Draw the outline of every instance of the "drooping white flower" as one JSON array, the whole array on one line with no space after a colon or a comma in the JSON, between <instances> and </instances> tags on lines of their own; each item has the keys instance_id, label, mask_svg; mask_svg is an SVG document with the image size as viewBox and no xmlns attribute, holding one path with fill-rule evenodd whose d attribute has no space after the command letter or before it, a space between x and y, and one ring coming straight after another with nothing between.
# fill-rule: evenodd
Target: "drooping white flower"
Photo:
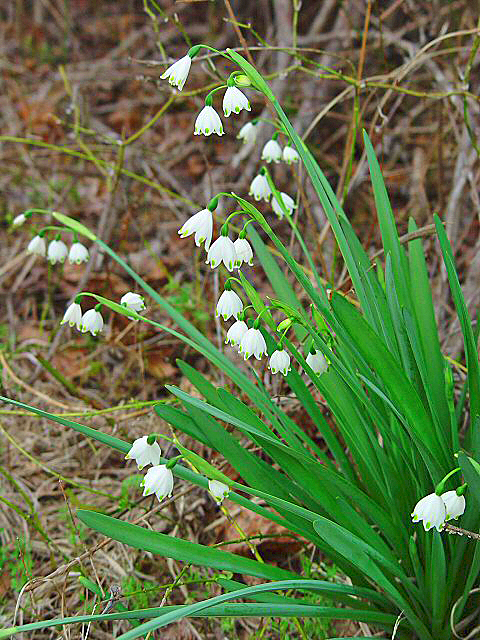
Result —
<instances>
[{"instance_id":1,"label":"drooping white flower","mask_svg":"<svg viewBox=\"0 0 480 640\"><path fill-rule=\"evenodd\" d=\"M249 195L253 196L256 201L258 201L262 199L267 202L269 199L272 192L266 176L262 174L258 174L251 182L249 191Z\"/></svg>"},{"instance_id":2,"label":"drooping white flower","mask_svg":"<svg viewBox=\"0 0 480 640\"><path fill-rule=\"evenodd\" d=\"M243 337L248 330L247 324L242 320L237 320L229 329L227 332L225 343L230 344L234 347L238 347Z\"/></svg>"},{"instance_id":3,"label":"drooping white flower","mask_svg":"<svg viewBox=\"0 0 480 640\"><path fill-rule=\"evenodd\" d=\"M121 297L120 304L133 311L138 312L142 311L146 308L145 305L143 296L132 292L128 292Z\"/></svg>"},{"instance_id":4,"label":"drooping white flower","mask_svg":"<svg viewBox=\"0 0 480 640\"><path fill-rule=\"evenodd\" d=\"M223 261L226 268L230 271L232 271L237 261L237 257L234 244L228 236L221 235L211 246L208 251L206 264L210 264L212 269L218 266Z\"/></svg>"},{"instance_id":5,"label":"drooping white flower","mask_svg":"<svg viewBox=\"0 0 480 640\"><path fill-rule=\"evenodd\" d=\"M26 220L26 216L23 213L16 216L13 221L12 224L14 227L18 227L22 225L23 225Z\"/></svg>"},{"instance_id":6,"label":"drooping white flower","mask_svg":"<svg viewBox=\"0 0 480 640\"><path fill-rule=\"evenodd\" d=\"M276 140L270 139L264 146L262 152L261 159L268 163L272 162L278 163L282 158L282 150L280 146Z\"/></svg>"},{"instance_id":7,"label":"drooping white flower","mask_svg":"<svg viewBox=\"0 0 480 640\"><path fill-rule=\"evenodd\" d=\"M265 340L260 330L255 328L250 328L243 336L240 342L239 352L243 354L246 361L253 354L258 361L267 352L267 348Z\"/></svg>"},{"instance_id":8,"label":"drooping white flower","mask_svg":"<svg viewBox=\"0 0 480 640\"><path fill-rule=\"evenodd\" d=\"M68 306L62 320L60 324L64 324L68 322L69 326L72 327L75 325L78 330L81 330L82 311L80 304L74 302Z\"/></svg>"},{"instance_id":9,"label":"drooping white flower","mask_svg":"<svg viewBox=\"0 0 480 640\"><path fill-rule=\"evenodd\" d=\"M63 263L68 254L68 248L62 240L53 239L48 245L47 258L52 265L56 264L58 262Z\"/></svg>"},{"instance_id":10,"label":"drooping white flower","mask_svg":"<svg viewBox=\"0 0 480 640\"><path fill-rule=\"evenodd\" d=\"M315 351L315 353L309 353L306 358L306 362L316 374L320 375L324 373L328 369L328 365L327 361L325 357L321 351Z\"/></svg>"},{"instance_id":11,"label":"drooping white flower","mask_svg":"<svg viewBox=\"0 0 480 640\"><path fill-rule=\"evenodd\" d=\"M229 86L224 94L223 103L223 108L224 114L227 118L233 112L237 114L243 109L247 111L251 110L250 104L248 98L237 87Z\"/></svg>"},{"instance_id":12,"label":"drooping white flower","mask_svg":"<svg viewBox=\"0 0 480 640\"><path fill-rule=\"evenodd\" d=\"M435 493L431 493L420 500L416 505L412 514L412 518L413 522L423 521L424 530L427 531L432 527L436 527L439 532L441 530L445 521L447 513L445 503L442 498Z\"/></svg>"},{"instance_id":13,"label":"drooping white flower","mask_svg":"<svg viewBox=\"0 0 480 640\"><path fill-rule=\"evenodd\" d=\"M216 317L222 316L224 321L226 321L233 316L236 320L243 309L243 302L234 290L225 290L221 295L216 306Z\"/></svg>"},{"instance_id":14,"label":"drooping white flower","mask_svg":"<svg viewBox=\"0 0 480 640\"><path fill-rule=\"evenodd\" d=\"M244 144L253 144L256 140L258 130L257 127L258 125L254 124L251 122L247 122L240 130L237 136L238 139L242 140Z\"/></svg>"},{"instance_id":15,"label":"drooping white flower","mask_svg":"<svg viewBox=\"0 0 480 640\"><path fill-rule=\"evenodd\" d=\"M457 493L454 489L441 494L440 498L441 497L445 505L446 509L446 516L445 520L456 519L464 513L466 505L464 495L457 495Z\"/></svg>"},{"instance_id":16,"label":"drooping white flower","mask_svg":"<svg viewBox=\"0 0 480 640\"><path fill-rule=\"evenodd\" d=\"M87 248L83 244L79 242L74 242L71 247L69 252L68 259L71 264L80 264L89 260L89 252Z\"/></svg>"},{"instance_id":17,"label":"drooping white flower","mask_svg":"<svg viewBox=\"0 0 480 640\"><path fill-rule=\"evenodd\" d=\"M230 490L228 486L220 481L216 480L209 479L208 483L208 487L209 491L214 499L220 504L228 494Z\"/></svg>"},{"instance_id":18,"label":"drooping white flower","mask_svg":"<svg viewBox=\"0 0 480 640\"><path fill-rule=\"evenodd\" d=\"M201 112L198 115L195 122L194 135L198 135L202 134L209 137L213 132L220 136L224 134L223 126L220 117L213 107L209 105L205 105Z\"/></svg>"},{"instance_id":19,"label":"drooping white flower","mask_svg":"<svg viewBox=\"0 0 480 640\"><path fill-rule=\"evenodd\" d=\"M181 91L185 83L189 73L191 65L191 58L188 54L178 60L169 67L166 70L160 77L162 79L168 79L170 84L177 87Z\"/></svg>"},{"instance_id":20,"label":"drooping white flower","mask_svg":"<svg viewBox=\"0 0 480 640\"><path fill-rule=\"evenodd\" d=\"M291 215L293 211L297 206L294 200L287 194L283 192L280 192L280 196L283 203L289 215ZM275 196L272 196L272 200L271 204L273 210L280 219L284 217L284 211L280 203Z\"/></svg>"},{"instance_id":21,"label":"drooping white flower","mask_svg":"<svg viewBox=\"0 0 480 640\"><path fill-rule=\"evenodd\" d=\"M276 374L279 370L285 377L291 369L290 362L291 361L290 356L286 350L282 349L280 350L276 350L271 356L269 360L268 367L271 370L272 374Z\"/></svg>"},{"instance_id":22,"label":"drooping white flower","mask_svg":"<svg viewBox=\"0 0 480 640\"><path fill-rule=\"evenodd\" d=\"M205 242L205 249L208 251L211 241L213 229L213 216L211 211L207 208L198 212L189 218L178 231L178 234L183 238L187 237L194 233L195 233L195 242L196 246L200 246L202 242Z\"/></svg>"},{"instance_id":23,"label":"drooping white flower","mask_svg":"<svg viewBox=\"0 0 480 640\"><path fill-rule=\"evenodd\" d=\"M287 145L283 149L282 155L283 161L287 163L288 164L296 163L298 162L300 157L297 151L292 147Z\"/></svg>"},{"instance_id":24,"label":"drooping white flower","mask_svg":"<svg viewBox=\"0 0 480 640\"><path fill-rule=\"evenodd\" d=\"M103 330L104 323L103 318L100 312L95 309L91 309L83 314L81 321L80 328L83 333L90 332L94 337Z\"/></svg>"},{"instance_id":25,"label":"drooping white flower","mask_svg":"<svg viewBox=\"0 0 480 640\"><path fill-rule=\"evenodd\" d=\"M143 495L147 496L155 493L158 499L161 501L167 496L171 497L173 490L173 473L165 464L153 466L148 470L141 484L144 488Z\"/></svg>"},{"instance_id":26,"label":"drooping white flower","mask_svg":"<svg viewBox=\"0 0 480 640\"><path fill-rule=\"evenodd\" d=\"M30 241L27 247L27 253L42 256L46 256L46 243L44 238L39 235L35 235Z\"/></svg>"},{"instance_id":27,"label":"drooping white flower","mask_svg":"<svg viewBox=\"0 0 480 640\"><path fill-rule=\"evenodd\" d=\"M235 240L234 245L237 256L236 267L240 268L243 261L253 267L253 251L251 246L249 242L244 238L239 237Z\"/></svg>"},{"instance_id":28,"label":"drooping white flower","mask_svg":"<svg viewBox=\"0 0 480 640\"><path fill-rule=\"evenodd\" d=\"M143 436L143 437L136 439L133 443L129 451L125 457L125 459L133 459L135 460L139 470L141 470L146 466L150 464L153 465L160 465L161 449L157 442L153 442L150 446L148 442L148 436Z\"/></svg>"}]
</instances>

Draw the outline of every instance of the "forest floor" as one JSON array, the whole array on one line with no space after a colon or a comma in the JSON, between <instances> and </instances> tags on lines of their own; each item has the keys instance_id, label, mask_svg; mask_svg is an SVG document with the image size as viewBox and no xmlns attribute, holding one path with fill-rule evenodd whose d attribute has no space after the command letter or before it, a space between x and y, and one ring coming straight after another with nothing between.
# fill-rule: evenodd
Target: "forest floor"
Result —
<instances>
[{"instance_id":1,"label":"forest floor","mask_svg":"<svg viewBox=\"0 0 480 640\"><path fill-rule=\"evenodd\" d=\"M147 433L168 429L151 408L157 401L174 402L164 384L195 392L175 362L184 359L215 384L225 384L220 374L183 342L155 329L144 329L117 314L106 315L106 332L96 339L59 324L67 305L79 291L91 291L116 300L135 287L132 279L107 257L94 249L88 265L51 266L43 259L25 253L32 225L12 229L13 218L30 207L57 210L76 218L114 248L161 295L243 368L250 370L224 343L224 332L213 313L220 286L218 273L209 271L191 239L179 239L177 228L221 190L245 195L259 166L261 145L273 134L271 125L264 123L256 147L243 147L235 134L250 117L271 117L263 100L251 91L252 114L229 117L225 137L193 137L193 124L206 93L232 70L206 56L194 66L182 94L158 78L169 62L184 55L191 43L204 42L221 49L247 47L330 180L363 244L372 256L382 248L362 140L362 129L368 131L379 157L401 236L407 232L409 216L421 227L428 253L443 352L461 361L462 345L431 225L433 212L440 212L453 245L465 295L473 314L478 304L480 184L478 133L480 129L477 20L469 0L368 2L356 0L303 1L298 12L290 0L213 2L52 0L37 2L20 0L0 10L0 211L0 366L2 395L66 416L129 441ZM124 515L153 529L209 545L228 543L227 550L249 554L232 521L248 536L262 535L258 553L281 566L302 566L305 574L328 576L335 572L305 544L290 541L278 528L226 501L222 511L202 489L179 482L171 499L160 505L139 495L138 476L122 456L63 427L6 404L0 406L0 623L4 625L92 611L93 597L79 578L88 577L107 594L114 583L120 585L127 608L152 606L166 596L168 604L190 603L219 592L210 571L188 567L109 541L87 530L74 516L77 507ZM211 621L197 618L169 626L161 638L308 638L312 640L354 634L359 627L347 623L285 622L264 619ZM323 212L302 170L281 165L274 167L276 184L286 193L302 192L302 205L295 219L327 283L346 293L351 288ZM270 377L265 366L256 367L260 377L292 414L301 418L283 382ZM123 622L90 627L89 638L114 638L129 627ZM272 222L295 256L300 256L296 240L283 221ZM270 295L269 285L259 268L247 270L258 291ZM161 309L149 303L148 316L172 327L174 323ZM63 637L85 637L86 629L65 627ZM35 637L56 638L59 632L46 629Z\"/></svg>"}]
</instances>

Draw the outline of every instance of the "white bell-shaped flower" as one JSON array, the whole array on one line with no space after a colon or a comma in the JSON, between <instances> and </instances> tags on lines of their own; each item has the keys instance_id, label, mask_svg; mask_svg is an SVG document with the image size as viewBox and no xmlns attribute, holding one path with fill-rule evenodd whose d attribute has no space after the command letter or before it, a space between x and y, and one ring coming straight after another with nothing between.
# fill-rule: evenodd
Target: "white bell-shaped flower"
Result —
<instances>
[{"instance_id":1,"label":"white bell-shaped flower","mask_svg":"<svg viewBox=\"0 0 480 640\"><path fill-rule=\"evenodd\" d=\"M446 516L445 520L456 519L464 513L466 505L465 499L463 495L457 495L457 493L454 489L441 494L440 498L441 497L445 505L446 509Z\"/></svg>"},{"instance_id":2,"label":"white bell-shaped flower","mask_svg":"<svg viewBox=\"0 0 480 640\"><path fill-rule=\"evenodd\" d=\"M220 504L227 496L230 490L228 486L220 481L216 480L209 479L208 484L208 489L213 498Z\"/></svg>"},{"instance_id":3,"label":"white bell-shaped flower","mask_svg":"<svg viewBox=\"0 0 480 640\"><path fill-rule=\"evenodd\" d=\"M39 235L35 235L30 241L27 247L27 253L42 256L44 257L46 254L46 243L44 238Z\"/></svg>"},{"instance_id":4,"label":"white bell-shaped flower","mask_svg":"<svg viewBox=\"0 0 480 640\"><path fill-rule=\"evenodd\" d=\"M272 192L266 176L262 174L258 174L251 182L249 191L249 195L253 196L256 201L263 199L264 201L268 202Z\"/></svg>"},{"instance_id":5,"label":"white bell-shaped flower","mask_svg":"<svg viewBox=\"0 0 480 640\"><path fill-rule=\"evenodd\" d=\"M47 258L49 262L53 265L58 262L63 263L68 254L68 249L64 242L58 239L54 239L49 243L47 253Z\"/></svg>"},{"instance_id":6,"label":"white bell-shaped flower","mask_svg":"<svg viewBox=\"0 0 480 640\"><path fill-rule=\"evenodd\" d=\"M133 311L138 312L142 311L146 308L145 305L143 296L132 292L128 292L121 297L120 304Z\"/></svg>"},{"instance_id":7,"label":"white bell-shaped flower","mask_svg":"<svg viewBox=\"0 0 480 640\"><path fill-rule=\"evenodd\" d=\"M82 311L80 304L74 302L70 304L66 310L62 320L60 324L64 324L68 322L70 327L76 326L77 330L81 330Z\"/></svg>"},{"instance_id":8,"label":"white bell-shaped flower","mask_svg":"<svg viewBox=\"0 0 480 640\"><path fill-rule=\"evenodd\" d=\"M187 237L194 233L195 233L195 244L199 247L203 241L205 244L205 249L208 251L211 242L213 229L213 216L211 211L207 208L198 212L189 218L178 231L178 234L183 238Z\"/></svg>"},{"instance_id":9,"label":"white bell-shaped flower","mask_svg":"<svg viewBox=\"0 0 480 640\"><path fill-rule=\"evenodd\" d=\"M161 449L157 442L153 442L153 444L148 444L148 436L143 436L143 437L136 439L133 443L129 451L125 457L125 459L134 459L137 465L139 470L141 470L148 465L160 465Z\"/></svg>"},{"instance_id":10,"label":"white bell-shaped flower","mask_svg":"<svg viewBox=\"0 0 480 640\"><path fill-rule=\"evenodd\" d=\"M236 320L243 309L243 302L236 292L230 289L231 290L225 290L221 295L216 306L216 317L221 316L225 322L226 321L233 316Z\"/></svg>"},{"instance_id":11,"label":"white bell-shaped flower","mask_svg":"<svg viewBox=\"0 0 480 640\"><path fill-rule=\"evenodd\" d=\"M253 252L252 248L250 244L246 238L239 237L235 240L234 245L235 250L237 255L236 267L240 268L243 261L253 267Z\"/></svg>"},{"instance_id":12,"label":"white bell-shaped flower","mask_svg":"<svg viewBox=\"0 0 480 640\"><path fill-rule=\"evenodd\" d=\"M412 518L413 522L423 521L423 526L426 532L432 527L436 527L439 532L441 530L446 519L447 512L445 504L441 496L440 496L435 493L431 493L420 500L416 505L412 514Z\"/></svg>"},{"instance_id":13,"label":"white bell-shaped flower","mask_svg":"<svg viewBox=\"0 0 480 640\"><path fill-rule=\"evenodd\" d=\"M23 213L16 216L13 221L12 224L14 227L18 227L24 224L26 220L26 216Z\"/></svg>"},{"instance_id":14,"label":"white bell-shaped flower","mask_svg":"<svg viewBox=\"0 0 480 640\"><path fill-rule=\"evenodd\" d=\"M275 139L270 139L264 146L262 152L261 159L268 163L273 162L278 163L282 158L282 150L279 144Z\"/></svg>"},{"instance_id":15,"label":"white bell-shaped flower","mask_svg":"<svg viewBox=\"0 0 480 640\"><path fill-rule=\"evenodd\" d=\"M242 140L244 144L253 144L256 140L257 135L258 131L258 125L254 124L251 122L247 122L240 130L237 136L238 139Z\"/></svg>"},{"instance_id":16,"label":"white bell-shaped flower","mask_svg":"<svg viewBox=\"0 0 480 640\"><path fill-rule=\"evenodd\" d=\"M225 343L238 348L243 337L248 330L247 324L242 320L237 320L234 324L233 323L227 332Z\"/></svg>"},{"instance_id":17,"label":"white bell-shaped flower","mask_svg":"<svg viewBox=\"0 0 480 640\"><path fill-rule=\"evenodd\" d=\"M300 157L298 153L295 148L292 147L287 145L283 149L282 155L283 161L287 163L288 164L296 163L299 161Z\"/></svg>"},{"instance_id":18,"label":"white bell-shaped flower","mask_svg":"<svg viewBox=\"0 0 480 640\"><path fill-rule=\"evenodd\" d=\"M297 206L294 200L287 194L283 192L280 192L280 196L283 203L289 215L291 215L293 211ZM275 213L280 219L283 218L285 212L280 203L275 196L272 196L272 203L271 201L272 208Z\"/></svg>"},{"instance_id":19,"label":"white bell-shaped flower","mask_svg":"<svg viewBox=\"0 0 480 640\"><path fill-rule=\"evenodd\" d=\"M71 247L69 252L68 259L71 264L80 264L89 260L89 252L87 248L83 244L79 242L74 242Z\"/></svg>"},{"instance_id":20,"label":"white bell-shaped flower","mask_svg":"<svg viewBox=\"0 0 480 640\"><path fill-rule=\"evenodd\" d=\"M191 57L187 54L167 68L165 72L159 77L162 79L168 79L170 84L177 87L181 91L185 83L189 73L191 65Z\"/></svg>"},{"instance_id":21,"label":"white bell-shaped flower","mask_svg":"<svg viewBox=\"0 0 480 640\"><path fill-rule=\"evenodd\" d=\"M241 340L239 348L239 352L243 354L246 361L253 354L257 360L260 360L267 350L266 342L260 330L255 328L250 328L244 335Z\"/></svg>"},{"instance_id":22,"label":"white bell-shaped flower","mask_svg":"<svg viewBox=\"0 0 480 640\"><path fill-rule=\"evenodd\" d=\"M321 351L315 351L315 353L309 353L306 358L306 363L310 366L314 373L320 375L324 373L328 368L328 363L325 357Z\"/></svg>"},{"instance_id":23,"label":"white bell-shaped flower","mask_svg":"<svg viewBox=\"0 0 480 640\"><path fill-rule=\"evenodd\" d=\"M224 94L223 103L223 111L225 116L228 117L233 112L237 114L243 109L247 111L251 110L250 104L248 99L236 86L229 86Z\"/></svg>"},{"instance_id":24,"label":"white bell-shaped flower","mask_svg":"<svg viewBox=\"0 0 480 640\"><path fill-rule=\"evenodd\" d=\"M221 235L211 246L208 251L206 264L210 264L211 268L213 269L223 262L226 268L230 271L232 271L237 261L237 257L234 244L228 236Z\"/></svg>"},{"instance_id":25,"label":"white bell-shaped flower","mask_svg":"<svg viewBox=\"0 0 480 640\"><path fill-rule=\"evenodd\" d=\"M198 115L195 122L194 135L198 135L202 134L209 137L213 132L220 136L224 134L223 126L220 117L213 107L209 105L205 105L201 112Z\"/></svg>"},{"instance_id":26,"label":"white bell-shaped flower","mask_svg":"<svg viewBox=\"0 0 480 640\"><path fill-rule=\"evenodd\" d=\"M284 349L276 350L271 356L269 360L268 367L271 371L273 375L280 371L285 377L291 369L290 363L291 361L289 353Z\"/></svg>"},{"instance_id":27,"label":"white bell-shaped flower","mask_svg":"<svg viewBox=\"0 0 480 640\"><path fill-rule=\"evenodd\" d=\"M155 493L157 497L161 502L166 496L172 496L174 482L173 479L173 473L165 464L153 466L148 470L141 484L144 488L143 495L147 496Z\"/></svg>"},{"instance_id":28,"label":"white bell-shaped flower","mask_svg":"<svg viewBox=\"0 0 480 640\"><path fill-rule=\"evenodd\" d=\"M104 323L103 318L100 312L95 309L91 309L83 314L81 321L80 328L83 333L90 332L93 336L97 336L99 332L103 330Z\"/></svg>"}]
</instances>

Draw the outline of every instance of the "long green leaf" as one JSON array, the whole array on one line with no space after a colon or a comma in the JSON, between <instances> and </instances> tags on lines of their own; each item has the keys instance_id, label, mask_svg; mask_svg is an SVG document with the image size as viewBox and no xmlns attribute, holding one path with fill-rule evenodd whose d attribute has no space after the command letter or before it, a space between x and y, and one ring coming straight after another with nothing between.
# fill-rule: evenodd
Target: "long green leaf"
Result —
<instances>
[{"instance_id":1,"label":"long green leaf","mask_svg":"<svg viewBox=\"0 0 480 640\"><path fill-rule=\"evenodd\" d=\"M234 572L274 580L296 577L294 573L225 551L218 550L185 540L149 530L102 514L80 509L77 513L79 519L88 526L113 539L133 547L182 562Z\"/></svg>"}]
</instances>

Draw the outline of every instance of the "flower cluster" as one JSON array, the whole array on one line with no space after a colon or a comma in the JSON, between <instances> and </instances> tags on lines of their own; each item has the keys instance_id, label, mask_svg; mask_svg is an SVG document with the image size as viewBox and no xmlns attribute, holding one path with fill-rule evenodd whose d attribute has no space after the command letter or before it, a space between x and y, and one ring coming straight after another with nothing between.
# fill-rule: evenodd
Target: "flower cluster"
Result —
<instances>
[{"instance_id":1,"label":"flower cluster","mask_svg":"<svg viewBox=\"0 0 480 640\"><path fill-rule=\"evenodd\" d=\"M48 247L44 237L41 233L31 239L27 247L27 253L46 257L49 262L53 265L57 263L63 264L68 255L70 264L80 264L89 260L89 250L81 243L75 240L70 248L58 237L49 242Z\"/></svg>"},{"instance_id":2,"label":"flower cluster","mask_svg":"<svg viewBox=\"0 0 480 640\"><path fill-rule=\"evenodd\" d=\"M174 482L172 469L175 464L176 459L170 461L166 464L161 464L161 449L156 440L156 436L143 436L135 440L125 458L128 460L135 460L139 470L143 470L146 466L151 465L140 484L143 489L143 496L147 496L155 494L160 502L166 497L171 497L173 492ZM228 494L230 490L227 485L217 480L208 480L208 490L217 503L221 503Z\"/></svg>"},{"instance_id":3,"label":"flower cluster","mask_svg":"<svg viewBox=\"0 0 480 640\"><path fill-rule=\"evenodd\" d=\"M63 317L60 324L68 323L70 327L75 327L80 331L84 333L90 332L94 337L103 331L104 321L100 312L101 304L96 305L96 307L83 313L80 304L77 300L80 296L78 296L76 300L68 306ZM145 306L143 297L133 292L129 292L120 299L120 304L128 309L137 312L144 310Z\"/></svg>"},{"instance_id":4,"label":"flower cluster","mask_svg":"<svg viewBox=\"0 0 480 640\"><path fill-rule=\"evenodd\" d=\"M440 495L435 492L423 497L416 505L412 514L412 518L413 522L422 521L426 532L433 527L441 531L445 523L452 519L456 519L464 513L466 505L465 499L461 492L465 486L464 485L458 489L441 493Z\"/></svg>"}]
</instances>

